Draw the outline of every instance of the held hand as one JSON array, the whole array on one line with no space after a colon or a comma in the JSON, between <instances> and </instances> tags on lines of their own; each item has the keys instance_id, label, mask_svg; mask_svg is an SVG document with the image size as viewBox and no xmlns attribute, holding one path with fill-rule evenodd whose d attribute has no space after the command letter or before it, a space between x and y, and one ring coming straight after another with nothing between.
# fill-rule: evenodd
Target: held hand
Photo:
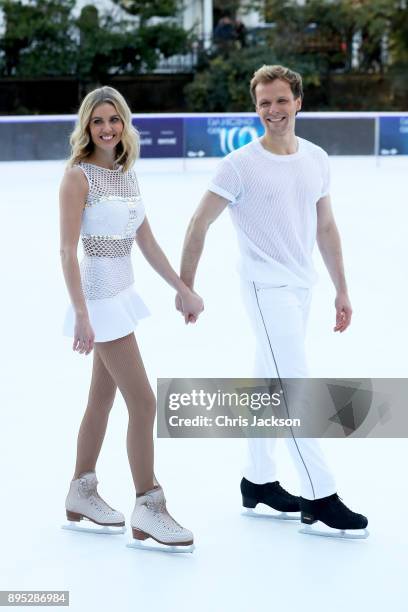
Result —
<instances>
[{"instance_id":1,"label":"held hand","mask_svg":"<svg viewBox=\"0 0 408 612\"><path fill-rule=\"evenodd\" d=\"M340 333L344 332L349 326L351 322L352 310L351 304L349 299L347 293L338 293L336 297L335 303L336 313L336 324L334 328L334 332L340 331Z\"/></svg>"},{"instance_id":2,"label":"held hand","mask_svg":"<svg viewBox=\"0 0 408 612\"><path fill-rule=\"evenodd\" d=\"M182 299L179 293L176 294L175 302L175 306L177 311L178 311L184 316ZM186 325L189 322L193 323L196 322L197 318L192 315L187 316L183 317L185 318Z\"/></svg>"},{"instance_id":3,"label":"held hand","mask_svg":"<svg viewBox=\"0 0 408 612\"><path fill-rule=\"evenodd\" d=\"M94 346L94 341L95 335L93 330L90 324L88 317L77 316L74 331L74 339L72 347L74 351L78 351L81 355L82 354L88 355L92 350Z\"/></svg>"},{"instance_id":4,"label":"held hand","mask_svg":"<svg viewBox=\"0 0 408 612\"><path fill-rule=\"evenodd\" d=\"M185 323L195 323L197 320L199 315L204 309L203 301L201 297L193 291L188 290L182 294L177 294L176 299L176 308L184 315Z\"/></svg>"},{"instance_id":5,"label":"held hand","mask_svg":"<svg viewBox=\"0 0 408 612\"><path fill-rule=\"evenodd\" d=\"M175 304L176 310L180 312L181 313L183 313L182 302L181 297L179 293L177 293L175 299Z\"/></svg>"}]
</instances>

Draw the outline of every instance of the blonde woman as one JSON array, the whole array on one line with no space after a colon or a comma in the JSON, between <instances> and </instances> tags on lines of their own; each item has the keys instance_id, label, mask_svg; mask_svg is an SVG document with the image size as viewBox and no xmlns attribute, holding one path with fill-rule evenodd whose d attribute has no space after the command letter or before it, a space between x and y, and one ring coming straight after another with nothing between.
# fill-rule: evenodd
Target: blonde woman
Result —
<instances>
[{"instance_id":1,"label":"blonde woman","mask_svg":"<svg viewBox=\"0 0 408 612\"><path fill-rule=\"evenodd\" d=\"M137 541L150 537L165 545L191 546L194 534L179 525L167 512L162 488L155 479L153 464L153 430L156 402L148 381L134 333L138 320L150 314L135 289L130 255L134 239L151 266L176 290L181 302L186 322L195 322L203 308L202 300L181 281L154 238L145 214L137 179L132 167L139 154L139 135L132 126L130 109L121 94L111 87L102 87L89 93L80 106L77 124L71 136L72 153L60 188L61 250L62 266L71 304L66 316L64 334L73 337L73 350L85 355L93 352L93 369L87 406L78 435L76 467L66 501L67 520L77 522L84 518L99 525L122 527L126 524L123 514L113 509L98 495L95 469L117 388L123 396L128 410L127 452L136 492L136 503L131 519L133 536ZM84 259L79 266L77 255L79 236L82 240Z\"/></svg>"}]
</instances>

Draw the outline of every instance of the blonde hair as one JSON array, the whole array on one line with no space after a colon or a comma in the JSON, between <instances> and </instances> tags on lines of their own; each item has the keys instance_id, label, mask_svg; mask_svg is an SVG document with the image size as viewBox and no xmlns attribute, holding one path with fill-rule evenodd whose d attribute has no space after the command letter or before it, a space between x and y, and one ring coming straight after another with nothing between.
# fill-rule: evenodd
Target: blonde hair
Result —
<instances>
[{"instance_id":1,"label":"blonde hair","mask_svg":"<svg viewBox=\"0 0 408 612\"><path fill-rule=\"evenodd\" d=\"M121 165L123 173L130 169L140 154L140 139L138 131L133 127L130 108L122 95L115 89L109 86L105 86L89 92L82 102L78 112L78 118L77 123L70 137L71 155L68 161L68 167L71 167L86 159L91 154L94 149L94 145L91 138L89 127L91 117L93 112L96 107L104 103L109 103L114 106L123 123L123 129L120 143L116 147L116 156L115 163Z\"/></svg>"},{"instance_id":2,"label":"blonde hair","mask_svg":"<svg viewBox=\"0 0 408 612\"><path fill-rule=\"evenodd\" d=\"M303 93L302 78L300 74L286 67L279 65L263 65L262 67L255 71L250 83L250 94L255 106L256 104L256 97L255 88L260 83L264 84L279 79L285 81L289 84L295 99L299 98L303 99Z\"/></svg>"}]
</instances>

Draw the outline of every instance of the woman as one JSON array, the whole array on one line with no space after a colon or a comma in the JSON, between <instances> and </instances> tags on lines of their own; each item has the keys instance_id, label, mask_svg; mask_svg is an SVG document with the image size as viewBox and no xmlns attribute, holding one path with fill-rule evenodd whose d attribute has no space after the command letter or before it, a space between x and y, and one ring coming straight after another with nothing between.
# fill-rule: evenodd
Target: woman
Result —
<instances>
[{"instance_id":1,"label":"woman","mask_svg":"<svg viewBox=\"0 0 408 612\"><path fill-rule=\"evenodd\" d=\"M134 238L149 264L177 291L186 323L195 322L203 307L202 300L180 280L154 238L145 214L136 176L132 167L139 154L139 135L132 126L130 109L119 92L109 87L102 87L89 93L80 105L78 122L70 138L72 153L60 187L61 253L63 271L71 303L65 322L64 333L73 337L73 350L86 355L94 349L93 370L87 407L79 431L75 472L66 501L67 519L79 522L83 517L103 526L124 526L124 516L106 504L98 494L95 468L117 387L123 395L129 414L127 438L127 451L136 492L136 504L131 519L133 537L139 541L151 537L163 544L189 546L193 541L193 534L179 525L167 512L163 492L154 477L153 462L153 429L155 414L155 398L149 384L133 331L139 319L148 315L148 311L135 289L130 255ZM79 267L77 256L77 246L80 234L85 256Z\"/></svg>"}]
</instances>

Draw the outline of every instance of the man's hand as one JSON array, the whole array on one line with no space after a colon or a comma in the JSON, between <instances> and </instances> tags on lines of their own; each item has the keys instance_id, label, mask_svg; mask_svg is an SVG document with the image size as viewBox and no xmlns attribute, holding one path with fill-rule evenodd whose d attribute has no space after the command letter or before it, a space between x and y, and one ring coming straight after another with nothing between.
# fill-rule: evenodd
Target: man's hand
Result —
<instances>
[{"instance_id":1,"label":"man's hand","mask_svg":"<svg viewBox=\"0 0 408 612\"><path fill-rule=\"evenodd\" d=\"M351 304L349 299L347 293L338 293L335 300L336 316L336 324L334 328L334 332L338 331L343 332L348 328L351 322L352 310Z\"/></svg>"}]
</instances>

